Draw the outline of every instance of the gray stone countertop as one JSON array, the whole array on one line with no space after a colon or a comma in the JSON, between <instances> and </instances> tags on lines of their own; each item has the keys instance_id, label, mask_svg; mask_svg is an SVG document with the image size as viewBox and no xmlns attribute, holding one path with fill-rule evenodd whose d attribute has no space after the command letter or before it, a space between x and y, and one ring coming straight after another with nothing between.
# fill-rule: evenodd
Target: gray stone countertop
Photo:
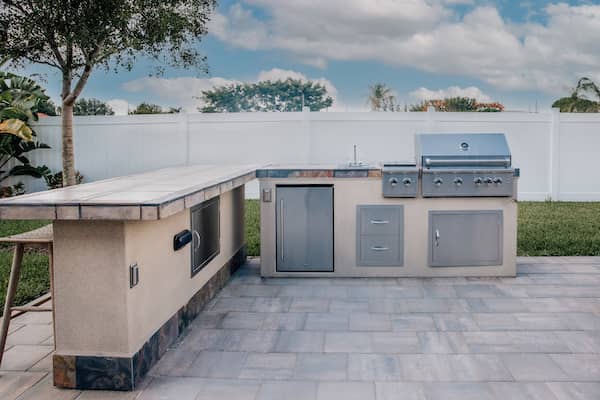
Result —
<instances>
[{"instance_id":1,"label":"gray stone countertop","mask_svg":"<svg viewBox=\"0 0 600 400\"><path fill-rule=\"evenodd\" d=\"M0 200L0 219L97 220L154 220L164 218L238 187L255 178L258 165L195 165L166 168L150 172L108 179L70 187L35 193Z\"/></svg>"}]
</instances>

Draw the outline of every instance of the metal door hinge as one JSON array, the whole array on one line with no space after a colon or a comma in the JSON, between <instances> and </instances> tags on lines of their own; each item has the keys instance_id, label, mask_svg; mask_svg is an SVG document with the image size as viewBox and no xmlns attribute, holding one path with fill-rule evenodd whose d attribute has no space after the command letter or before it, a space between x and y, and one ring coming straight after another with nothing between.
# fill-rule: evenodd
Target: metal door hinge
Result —
<instances>
[{"instance_id":1,"label":"metal door hinge","mask_svg":"<svg viewBox=\"0 0 600 400\"><path fill-rule=\"evenodd\" d=\"M132 288L138 284L139 282L139 270L138 265L139 264L135 263L129 266L129 270L130 288Z\"/></svg>"}]
</instances>

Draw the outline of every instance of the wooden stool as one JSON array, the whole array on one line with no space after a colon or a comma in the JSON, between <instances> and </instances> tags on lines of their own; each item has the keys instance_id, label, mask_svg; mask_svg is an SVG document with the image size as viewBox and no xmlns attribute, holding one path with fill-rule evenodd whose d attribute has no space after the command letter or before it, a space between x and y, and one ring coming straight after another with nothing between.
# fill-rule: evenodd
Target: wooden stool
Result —
<instances>
[{"instance_id":1,"label":"wooden stool","mask_svg":"<svg viewBox=\"0 0 600 400\"><path fill-rule=\"evenodd\" d=\"M53 229L51 224L28 232L11 236L0 238L0 243L15 244L14 252L6 296L0 331L0 366L2 361L10 324L13 310L20 313L27 312L52 312L54 308L34 305L48 301L52 298L53 290ZM12 306L16 293L18 283L20 276L23 255L25 246L30 247L46 247L48 251L50 282L50 291L47 295L43 296L35 303L30 303L24 306Z\"/></svg>"}]
</instances>

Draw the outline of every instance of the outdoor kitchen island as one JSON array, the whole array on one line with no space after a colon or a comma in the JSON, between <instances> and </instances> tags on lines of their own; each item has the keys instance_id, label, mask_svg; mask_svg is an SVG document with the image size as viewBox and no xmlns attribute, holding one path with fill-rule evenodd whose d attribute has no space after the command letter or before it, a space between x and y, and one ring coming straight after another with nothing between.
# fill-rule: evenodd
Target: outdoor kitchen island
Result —
<instances>
[{"instance_id":1,"label":"outdoor kitchen island","mask_svg":"<svg viewBox=\"0 0 600 400\"><path fill-rule=\"evenodd\" d=\"M301 166L270 166L258 170L261 198L261 275L267 277L371 277L516 276L517 206L516 187L519 170L511 167L511 155L503 134L431 134L415 136L417 163L384 163L380 166L359 165Z\"/></svg>"},{"instance_id":2,"label":"outdoor kitchen island","mask_svg":"<svg viewBox=\"0 0 600 400\"><path fill-rule=\"evenodd\" d=\"M18 197L0 201L0 219L45 219L53 221L54 245L53 294L55 341L56 349L53 359L54 385L66 388L89 389L132 390L183 330L224 285L233 271L245 261L244 216L244 183L255 178L256 166L190 166L170 168Z\"/></svg>"}]
</instances>

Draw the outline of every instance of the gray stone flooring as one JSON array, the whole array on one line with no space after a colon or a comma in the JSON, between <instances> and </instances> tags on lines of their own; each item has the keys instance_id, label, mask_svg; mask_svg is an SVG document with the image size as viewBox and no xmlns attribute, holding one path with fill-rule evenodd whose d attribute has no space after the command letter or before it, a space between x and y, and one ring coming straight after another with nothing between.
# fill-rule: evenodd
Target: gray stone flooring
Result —
<instances>
[{"instance_id":1,"label":"gray stone flooring","mask_svg":"<svg viewBox=\"0 0 600 400\"><path fill-rule=\"evenodd\" d=\"M50 322L25 315L13 325L6 363L0 375L0 399L67 399L286 400L457 399L600 400L600 258L520 258L518 278L350 279L260 279L257 259L242 268L192 325L185 335L152 370L140 390L130 393L60 391L51 386L49 356L52 339Z\"/></svg>"}]
</instances>

